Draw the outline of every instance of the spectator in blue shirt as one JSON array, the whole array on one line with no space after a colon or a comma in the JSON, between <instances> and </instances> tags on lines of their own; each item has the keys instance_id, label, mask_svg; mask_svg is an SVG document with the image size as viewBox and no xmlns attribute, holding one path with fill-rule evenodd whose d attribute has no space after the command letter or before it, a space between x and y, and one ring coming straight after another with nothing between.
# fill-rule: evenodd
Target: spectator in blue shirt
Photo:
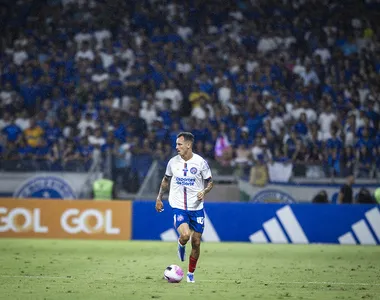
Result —
<instances>
[{"instance_id":1,"label":"spectator in blue shirt","mask_svg":"<svg viewBox=\"0 0 380 300\"><path fill-rule=\"evenodd\" d=\"M294 129L297 134L304 136L308 134L308 130L306 114L302 112L299 119L294 126Z\"/></svg>"},{"instance_id":2,"label":"spectator in blue shirt","mask_svg":"<svg viewBox=\"0 0 380 300\"><path fill-rule=\"evenodd\" d=\"M326 144L327 148L333 148L337 149L338 153L340 151L343 145L342 141L341 140L337 135L337 130L336 128L332 128L331 131L331 137L327 140Z\"/></svg>"},{"instance_id":3,"label":"spectator in blue shirt","mask_svg":"<svg viewBox=\"0 0 380 300\"><path fill-rule=\"evenodd\" d=\"M55 119L49 119L48 124L48 125L45 129L44 134L45 132L45 138L47 141L49 145L51 145L55 143L61 138L62 138L62 131L57 122Z\"/></svg>"},{"instance_id":4,"label":"spectator in blue shirt","mask_svg":"<svg viewBox=\"0 0 380 300\"><path fill-rule=\"evenodd\" d=\"M363 122L364 122L363 126L359 127L357 131L357 135L359 138L363 137L363 131L366 129L368 132L368 137L371 138L375 137L376 133L376 132L371 120L366 116L363 117Z\"/></svg>"},{"instance_id":5,"label":"spectator in blue shirt","mask_svg":"<svg viewBox=\"0 0 380 300\"><path fill-rule=\"evenodd\" d=\"M373 150L375 146L375 141L369 137L369 132L368 128L363 128L361 137L359 139L356 144L356 148L359 149L362 147L366 147L369 153L371 153Z\"/></svg>"},{"instance_id":6,"label":"spectator in blue shirt","mask_svg":"<svg viewBox=\"0 0 380 300\"><path fill-rule=\"evenodd\" d=\"M154 124L154 127L155 137L157 141L164 141L167 139L168 131L164 126L163 121L164 120L160 117L157 117L153 124Z\"/></svg>"},{"instance_id":7,"label":"spectator in blue shirt","mask_svg":"<svg viewBox=\"0 0 380 300\"><path fill-rule=\"evenodd\" d=\"M93 160L93 155L95 148L95 146L91 145L89 142L88 138L82 138L80 141L80 143L77 150L79 154L79 160L82 161L85 170L89 170Z\"/></svg>"},{"instance_id":8,"label":"spectator in blue shirt","mask_svg":"<svg viewBox=\"0 0 380 300\"><path fill-rule=\"evenodd\" d=\"M340 175L341 170L340 169L340 153L338 149L339 148L334 147L333 148L329 148L328 151L326 159L327 167L327 174L330 176L335 176Z\"/></svg>"},{"instance_id":9,"label":"spectator in blue shirt","mask_svg":"<svg viewBox=\"0 0 380 300\"><path fill-rule=\"evenodd\" d=\"M2 133L5 134L6 137L8 142L16 142L22 135L22 130L19 126L15 124L15 120L14 116L11 116L11 120L9 125L5 126L2 130Z\"/></svg>"},{"instance_id":10,"label":"spectator in blue shirt","mask_svg":"<svg viewBox=\"0 0 380 300\"><path fill-rule=\"evenodd\" d=\"M350 36L348 40L342 45L342 49L345 56L349 56L355 53L357 53L358 49L353 36Z\"/></svg>"},{"instance_id":11,"label":"spectator in blue shirt","mask_svg":"<svg viewBox=\"0 0 380 300\"><path fill-rule=\"evenodd\" d=\"M358 177L369 178L372 168L373 158L371 154L368 150L363 144L359 149L358 152L358 158L357 156L358 162Z\"/></svg>"}]
</instances>

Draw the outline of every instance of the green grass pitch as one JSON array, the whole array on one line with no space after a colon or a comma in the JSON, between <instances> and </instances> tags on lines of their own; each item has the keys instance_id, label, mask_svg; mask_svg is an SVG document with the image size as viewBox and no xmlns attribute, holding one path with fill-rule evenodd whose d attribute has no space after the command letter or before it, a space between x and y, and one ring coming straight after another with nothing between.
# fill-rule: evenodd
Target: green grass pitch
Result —
<instances>
[{"instance_id":1,"label":"green grass pitch","mask_svg":"<svg viewBox=\"0 0 380 300\"><path fill-rule=\"evenodd\" d=\"M380 247L359 246L305 245L255 245L247 243L203 243L201 255L195 275L196 284L188 283L184 280L177 284L170 284L162 279L164 269L171 264L178 264L187 272L187 261L183 263L178 261L175 242L97 241L14 239L0 239L0 299L182 299L203 299L207 300L220 299L380 299Z\"/></svg>"}]
</instances>

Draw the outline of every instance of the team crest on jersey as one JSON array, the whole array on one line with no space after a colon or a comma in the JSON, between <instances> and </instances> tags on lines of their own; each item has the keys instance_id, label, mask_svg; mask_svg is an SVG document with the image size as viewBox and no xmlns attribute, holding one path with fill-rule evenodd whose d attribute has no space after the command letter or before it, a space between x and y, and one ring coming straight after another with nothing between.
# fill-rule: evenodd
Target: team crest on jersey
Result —
<instances>
[{"instance_id":1,"label":"team crest on jersey","mask_svg":"<svg viewBox=\"0 0 380 300\"><path fill-rule=\"evenodd\" d=\"M184 220L184 217L182 215L178 215L177 218L177 222L180 222Z\"/></svg>"},{"instance_id":2,"label":"team crest on jersey","mask_svg":"<svg viewBox=\"0 0 380 300\"><path fill-rule=\"evenodd\" d=\"M190 171L192 174L196 174L197 173L197 169L194 167L193 166L190 170Z\"/></svg>"}]
</instances>

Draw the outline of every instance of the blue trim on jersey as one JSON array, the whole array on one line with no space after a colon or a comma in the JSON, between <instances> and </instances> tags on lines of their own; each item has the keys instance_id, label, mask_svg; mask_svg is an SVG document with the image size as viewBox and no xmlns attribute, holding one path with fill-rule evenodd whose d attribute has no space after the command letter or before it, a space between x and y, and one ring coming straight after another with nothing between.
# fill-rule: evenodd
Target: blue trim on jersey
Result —
<instances>
[{"instance_id":1,"label":"blue trim on jersey","mask_svg":"<svg viewBox=\"0 0 380 300\"><path fill-rule=\"evenodd\" d=\"M184 187L184 209L187 210L187 189L188 188Z\"/></svg>"},{"instance_id":2,"label":"blue trim on jersey","mask_svg":"<svg viewBox=\"0 0 380 300\"><path fill-rule=\"evenodd\" d=\"M187 189L188 188L184 187L184 209L187 210ZM187 168L187 164L185 161L184 166L184 170L183 168L184 174L184 176L187 176L188 169Z\"/></svg>"}]
</instances>

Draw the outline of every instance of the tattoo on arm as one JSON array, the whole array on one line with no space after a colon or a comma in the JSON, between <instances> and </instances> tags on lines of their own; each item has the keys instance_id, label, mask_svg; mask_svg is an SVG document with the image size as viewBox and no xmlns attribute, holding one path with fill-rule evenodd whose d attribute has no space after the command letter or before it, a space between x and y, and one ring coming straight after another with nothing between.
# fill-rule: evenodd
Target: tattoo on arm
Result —
<instances>
[{"instance_id":1,"label":"tattoo on arm","mask_svg":"<svg viewBox=\"0 0 380 300\"><path fill-rule=\"evenodd\" d=\"M169 185L170 177L165 175L162 180L160 187L160 189L158 195L158 196L161 200L164 194L168 189Z\"/></svg>"},{"instance_id":2,"label":"tattoo on arm","mask_svg":"<svg viewBox=\"0 0 380 300\"><path fill-rule=\"evenodd\" d=\"M205 189L204 190L205 194L206 194L211 191L211 188L212 190L214 184L213 183L212 179L210 179L206 181L207 183L207 185Z\"/></svg>"}]
</instances>

